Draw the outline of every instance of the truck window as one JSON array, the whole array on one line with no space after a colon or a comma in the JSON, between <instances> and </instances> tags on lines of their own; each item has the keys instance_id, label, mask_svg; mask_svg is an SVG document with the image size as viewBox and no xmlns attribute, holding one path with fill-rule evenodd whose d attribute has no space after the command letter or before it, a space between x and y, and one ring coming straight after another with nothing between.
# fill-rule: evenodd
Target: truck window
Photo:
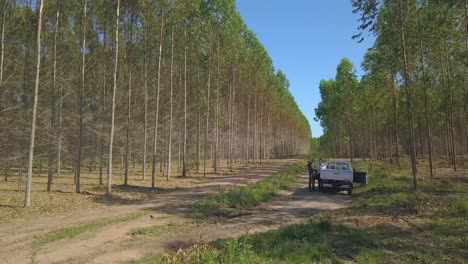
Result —
<instances>
[{"instance_id":1,"label":"truck window","mask_svg":"<svg viewBox=\"0 0 468 264\"><path fill-rule=\"evenodd\" d=\"M350 167L348 163L339 163L337 167L339 167L336 169L341 170L350 170Z\"/></svg>"},{"instance_id":2,"label":"truck window","mask_svg":"<svg viewBox=\"0 0 468 264\"><path fill-rule=\"evenodd\" d=\"M335 162L331 162L327 164L327 169L335 170L336 168L336 163Z\"/></svg>"}]
</instances>

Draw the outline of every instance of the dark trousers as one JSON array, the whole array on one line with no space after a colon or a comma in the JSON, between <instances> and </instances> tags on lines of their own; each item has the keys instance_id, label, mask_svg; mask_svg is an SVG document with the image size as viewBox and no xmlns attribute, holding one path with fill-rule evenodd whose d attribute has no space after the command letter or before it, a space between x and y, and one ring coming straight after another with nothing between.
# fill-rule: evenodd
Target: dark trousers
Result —
<instances>
[{"instance_id":1,"label":"dark trousers","mask_svg":"<svg viewBox=\"0 0 468 264\"><path fill-rule=\"evenodd\" d=\"M319 175L318 175L316 170L312 170L314 171L309 171L309 191L312 192L310 191L315 191L315 181L316 177L318 180Z\"/></svg>"},{"instance_id":2,"label":"dark trousers","mask_svg":"<svg viewBox=\"0 0 468 264\"><path fill-rule=\"evenodd\" d=\"M312 170L314 171L309 171L309 192L314 191L315 191L315 180L317 180L317 182L319 185L319 191L320 189L320 174L318 174L316 170Z\"/></svg>"}]
</instances>

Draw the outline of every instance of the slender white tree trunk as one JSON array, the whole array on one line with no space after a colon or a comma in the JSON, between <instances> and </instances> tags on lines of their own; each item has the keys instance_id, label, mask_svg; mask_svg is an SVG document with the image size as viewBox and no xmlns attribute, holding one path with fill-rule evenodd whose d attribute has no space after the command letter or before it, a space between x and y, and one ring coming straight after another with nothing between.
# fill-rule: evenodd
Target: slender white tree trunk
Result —
<instances>
[{"instance_id":1,"label":"slender white tree trunk","mask_svg":"<svg viewBox=\"0 0 468 264\"><path fill-rule=\"evenodd\" d=\"M219 57L220 51L220 44L219 37L218 35L217 56L217 70L216 99L215 120L215 140L214 161L214 172L217 172L218 164L218 158L219 138L219 97L220 87L219 89L220 81L219 83L220 75L220 61Z\"/></svg>"},{"instance_id":2,"label":"slender white tree trunk","mask_svg":"<svg viewBox=\"0 0 468 264\"><path fill-rule=\"evenodd\" d=\"M57 66L57 41L59 24L60 12L59 8L57 6L56 17L55 29L54 36L53 61L53 75L51 97L51 122L50 126L51 130L51 135L49 135L49 144L48 149L49 147L48 168L48 176L47 191L51 190L52 181L54 170L53 165L54 167L54 160L55 156L53 144L54 139L55 135L56 125L55 126L56 118L56 88Z\"/></svg>"},{"instance_id":3,"label":"slender white tree trunk","mask_svg":"<svg viewBox=\"0 0 468 264\"><path fill-rule=\"evenodd\" d=\"M169 127L169 131L168 152L168 158L167 175L167 179L169 182L171 176L171 172L172 144L172 128L173 108L173 74L174 54L174 28L172 28L171 39L171 53L170 84L170 108Z\"/></svg>"},{"instance_id":4,"label":"slender white tree trunk","mask_svg":"<svg viewBox=\"0 0 468 264\"><path fill-rule=\"evenodd\" d=\"M201 158L201 154L200 149L201 151L200 143L201 123L201 109L199 101L198 100L197 105L197 165L196 172L199 173L200 163ZM200 77L200 67L201 66L197 65L197 84L199 93L197 99L199 100L199 98L198 97L201 96Z\"/></svg>"},{"instance_id":5,"label":"slender white tree trunk","mask_svg":"<svg viewBox=\"0 0 468 264\"><path fill-rule=\"evenodd\" d=\"M119 37L119 28L120 6L120 0L117 0L116 16L115 43L114 65L113 86L112 106L111 119L111 127L110 136L109 151L108 174L107 187L107 191L106 195L109 196L112 194L112 167L113 161L112 163L113 150L114 130L116 101L117 83L118 59Z\"/></svg>"},{"instance_id":6,"label":"slender white tree trunk","mask_svg":"<svg viewBox=\"0 0 468 264\"><path fill-rule=\"evenodd\" d=\"M30 141L29 156L28 171L26 188L25 199L25 207L30 207L31 195L32 171L33 167L34 149L35 140L36 120L37 111L38 93L40 77L41 52L41 34L42 28L43 8L45 0L40 1L39 14L37 35L37 52L36 75L34 93L34 97L31 127L31 134Z\"/></svg>"},{"instance_id":7,"label":"slender white tree trunk","mask_svg":"<svg viewBox=\"0 0 468 264\"><path fill-rule=\"evenodd\" d=\"M3 82L4 62L4 57L5 49L4 45L5 39L5 32L7 11L9 0L5 0L3 6L2 27L1 31L0 50L0 110L3 104Z\"/></svg>"},{"instance_id":8,"label":"slender white tree trunk","mask_svg":"<svg viewBox=\"0 0 468 264\"><path fill-rule=\"evenodd\" d=\"M131 113L131 109L132 87L132 58L133 52L132 48L133 34L133 15L130 15L130 33L128 47L129 51L128 52L128 81L127 111L126 134L125 146L124 175L124 185L128 185L128 173L129 167L130 145L130 133Z\"/></svg>"},{"instance_id":9,"label":"slender white tree trunk","mask_svg":"<svg viewBox=\"0 0 468 264\"><path fill-rule=\"evenodd\" d=\"M144 131L143 162L143 180L147 179L146 178L146 163L147 157L146 159L147 153L147 130L148 124L147 115L148 93L147 89L148 77L148 62L147 58L148 50L147 52L148 40L148 31L149 30L145 29L145 37L144 58Z\"/></svg>"},{"instance_id":10,"label":"slender white tree trunk","mask_svg":"<svg viewBox=\"0 0 468 264\"><path fill-rule=\"evenodd\" d=\"M185 37L184 48L184 125L183 144L182 161L183 165L182 172L182 176L185 177L186 175L186 155L187 135L187 34L186 25L184 28L184 39Z\"/></svg>"},{"instance_id":11,"label":"slender white tree trunk","mask_svg":"<svg viewBox=\"0 0 468 264\"><path fill-rule=\"evenodd\" d=\"M206 177L206 168L207 150L207 146L209 130L209 126L210 106L210 95L211 77L211 73L210 69L211 65L211 56L210 52L211 48L209 48L208 55L208 71L207 90L207 104L206 123L206 130L204 144L204 160L203 177Z\"/></svg>"},{"instance_id":12,"label":"slender white tree trunk","mask_svg":"<svg viewBox=\"0 0 468 264\"><path fill-rule=\"evenodd\" d=\"M158 68L157 90L156 107L155 119L154 142L153 150L152 173L152 187L153 191L155 189L156 171L156 158L157 152L158 126L159 110L160 88L161 71L162 51L163 36L164 20L164 12L162 9L161 14L160 39L159 51Z\"/></svg>"},{"instance_id":13,"label":"slender white tree trunk","mask_svg":"<svg viewBox=\"0 0 468 264\"><path fill-rule=\"evenodd\" d=\"M83 141L83 123L84 115L83 111L84 105L84 99L85 79L85 75L86 53L86 30L87 8L87 0L84 0L83 29L82 45L81 49L82 55L81 81L79 96L79 102L80 106L79 113L80 117L79 118L79 142L77 160L76 186L76 193L80 193L81 163L82 159Z\"/></svg>"}]
</instances>

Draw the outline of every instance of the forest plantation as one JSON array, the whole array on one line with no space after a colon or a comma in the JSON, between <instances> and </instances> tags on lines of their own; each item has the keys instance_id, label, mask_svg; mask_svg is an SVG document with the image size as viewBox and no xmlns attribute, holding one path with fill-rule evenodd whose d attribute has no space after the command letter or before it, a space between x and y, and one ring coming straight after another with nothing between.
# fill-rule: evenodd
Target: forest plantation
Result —
<instances>
[{"instance_id":1,"label":"forest plantation","mask_svg":"<svg viewBox=\"0 0 468 264\"><path fill-rule=\"evenodd\" d=\"M0 0L0 237L0 263L468 263L468 0L350 0L346 1L176 0ZM283 56L299 60L291 66L277 54L277 45L290 34L328 46L326 36L301 34L299 30L325 27L325 23L299 25L294 18L303 15L300 8L309 12L303 20L345 10L352 16L353 33L337 29L329 34L343 34L353 42L355 51L337 61L336 72L330 72L321 59L306 61L314 68L302 77L311 80L317 74L323 75L312 88L299 79L303 65L297 52L313 52L317 45L305 51L292 39L280 48ZM284 6L284 17L276 17L289 32L273 27L257 36L258 20L267 24L268 14L278 5ZM349 173L350 180L327 180L324 175ZM357 181L356 171L365 174L366 183ZM240 5L255 9L255 20ZM364 50L357 64L354 58L357 50ZM336 24L351 23L335 16ZM340 185L350 187L349 193L341 192ZM318 190L308 188L312 179ZM322 14L324 5L334 7ZM345 44L333 43L344 50ZM350 167L333 167L339 163Z\"/></svg>"}]
</instances>

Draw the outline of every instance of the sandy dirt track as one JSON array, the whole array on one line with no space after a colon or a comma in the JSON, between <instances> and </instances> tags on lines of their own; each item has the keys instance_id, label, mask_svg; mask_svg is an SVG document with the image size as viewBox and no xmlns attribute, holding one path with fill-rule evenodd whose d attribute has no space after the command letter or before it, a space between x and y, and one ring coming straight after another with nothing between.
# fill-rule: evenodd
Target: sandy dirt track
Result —
<instances>
[{"instance_id":1,"label":"sandy dirt track","mask_svg":"<svg viewBox=\"0 0 468 264\"><path fill-rule=\"evenodd\" d=\"M190 204L208 194L230 186L247 184L269 176L293 163L291 159L257 166L242 171L236 174L223 177L210 178L191 188L181 188L174 190L158 190L159 194L155 198L131 203L115 204L102 209L88 210L58 217L47 217L0 226L0 263L29 263L33 260L44 263L117 263L141 258L163 252L187 247L196 243L203 243L222 238L236 237L246 233L263 232L301 221L307 217L326 210L333 210L345 207L351 202L351 198L343 194L309 193L307 189L307 178L305 174L294 187L287 191L283 191L271 201L227 218L205 220L193 220L184 216ZM59 228L70 227L136 213L147 210L148 214L134 220L110 225L93 232L85 233L77 237L51 243L37 249L33 248L34 238ZM162 231L155 235L136 235L131 231L142 227L159 227Z\"/></svg>"}]
</instances>

